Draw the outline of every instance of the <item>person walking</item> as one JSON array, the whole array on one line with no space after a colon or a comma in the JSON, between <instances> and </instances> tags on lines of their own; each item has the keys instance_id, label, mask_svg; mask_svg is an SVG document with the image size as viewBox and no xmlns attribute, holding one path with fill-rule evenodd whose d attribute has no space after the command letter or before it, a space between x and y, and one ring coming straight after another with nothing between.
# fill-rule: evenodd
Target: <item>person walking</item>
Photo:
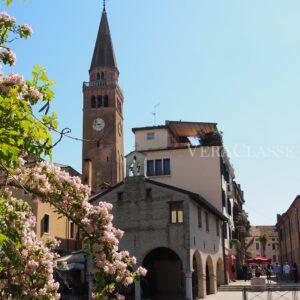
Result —
<instances>
[{"instance_id":1,"label":"person walking","mask_svg":"<svg viewBox=\"0 0 300 300\"><path fill-rule=\"evenodd\" d=\"M295 262L292 266L292 270L293 278L295 283L298 283L298 272L296 263Z\"/></svg>"},{"instance_id":2,"label":"person walking","mask_svg":"<svg viewBox=\"0 0 300 300\"><path fill-rule=\"evenodd\" d=\"M269 264L268 263L266 270L267 279L267 283L269 283L270 285L271 281L272 269L272 266Z\"/></svg>"},{"instance_id":3,"label":"person walking","mask_svg":"<svg viewBox=\"0 0 300 300\"><path fill-rule=\"evenodd\" d=\"M245 263L242 267L242 270L245 283L248 279L248 268L246 264Z\"/></svg>"},{"instance_id":4,"label":"person walking","mask_svg":"<svg viewBox=\"0 0 300 300\"><path fill-rule=\"evenodd\" d=\"M277 261L274 267L274 271L276 278L276 282L279 283L281 271L281 267Z\"/></svg>"},{"instance_id":5,"label":"person walking","mask_svg":"<svg viewBox=\"0 0 300 300\"><path fill-rule=\"evenodd\" d=\"M286 283L290 282L289 281L290 267L287 261L283 267L284 278Z\"/></svg>"}]
</instances>

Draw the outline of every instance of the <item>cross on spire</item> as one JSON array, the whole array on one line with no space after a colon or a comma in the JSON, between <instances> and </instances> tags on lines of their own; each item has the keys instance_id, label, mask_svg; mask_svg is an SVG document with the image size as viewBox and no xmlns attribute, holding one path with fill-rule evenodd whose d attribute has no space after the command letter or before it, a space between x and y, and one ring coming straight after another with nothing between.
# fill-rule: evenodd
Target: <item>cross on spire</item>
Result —
<instances>
[{"instance_id":1,"label":"cross on spire","mask_svg":"<svg viewBox=\"0 0 300 300\"><path fill-rule=\"evenodd\" d=\"M106 11L106 0L103 0L103 11Z\"/></svg>"}]
</instances>

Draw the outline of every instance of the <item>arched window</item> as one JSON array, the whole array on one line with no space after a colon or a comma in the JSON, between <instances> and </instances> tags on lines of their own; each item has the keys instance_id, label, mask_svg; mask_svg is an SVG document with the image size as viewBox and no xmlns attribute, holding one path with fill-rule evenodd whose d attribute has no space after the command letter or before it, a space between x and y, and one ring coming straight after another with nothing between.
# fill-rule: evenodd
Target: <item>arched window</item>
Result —
<instances>
[{"instance_id":1,"label":"arched window","mask_svg":"<svg viewBox=\"0 0 300 300\"><path fill-rule=\"evenodd\" d=\"M98 71L97 76L97 80L100 80L100 73Z\"/></svg>"},{"instance_id":2,"label":"arched window","mask_svg":"<svg viewBox=\"0 0 300 300\"><path fill-rule=\"evenodd\" d=\"M101 80L104 80L105 79L105 75L104 72L101 72Z\"/></svg>"},{"instance_id":3,"label":"arched window","mask_svg":"<svg viewBox=\"0 0 300 300\"><path fill-rule=\"evenodd\" d=\"M91 101L91 106L92 108L96 108L96 97L94 96L92 96Z\"/></svg>"},{"instance_id":4,"label":"arched window","mask_svg":"<svg viewBox=\"0 0 300 300\"><path fill-rule=\"evenodd\" d=\"M109 100L108 102L109 99L107 95L105 95L104 98L104 107L108 107L109 105Z\"/></svg>"},{"instance_id":5,"label":"arched window","mask_svg":"<svg viewBox=\"0 0 300 300\"><path fill-rule=\"evenodd\" d=\"M97 107L99 108L103 106L103 101L102 96L98 96L97 99Z\"/></svg>"}]
</instances>

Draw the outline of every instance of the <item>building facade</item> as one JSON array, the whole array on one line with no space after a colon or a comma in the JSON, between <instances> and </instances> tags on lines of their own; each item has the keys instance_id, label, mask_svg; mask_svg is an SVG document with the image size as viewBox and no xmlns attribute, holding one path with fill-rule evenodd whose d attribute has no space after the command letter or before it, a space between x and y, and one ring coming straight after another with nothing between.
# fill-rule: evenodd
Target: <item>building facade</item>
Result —
<instances>
[{"instance_id":1,"label":"building facade","mask_svg":"<svg viewBox=\"0 0 300 300\"><path fill-rule=\"evenodd\" d=\"M277 215L277 222L276 227L279 237L280 261L281 265L287 262L291 265L296 263L299 271L300 269L300 196L298 195L293 202L287 211L281 215Z\"/></svg>"},{"instance_id":2,"label":"building facade","mask_svg":"<svg viewBox=\"0 0 300 300\"><path fill-rule=\"evenodd\" d=\"M83 145L82 164L83 182L91 187L93 193L97 193L123 180L124 176L124 171L123 118L123 104L124 98L123 93L118 83L119 73L117 66L106 13L105 8L103 11L89 73L89 82L83 82Z\"/></svg>"},{"instance_id":3,"label":"building facade","mask_svg":"<svg viewBox=\"0 0 300 300\"><path fill-rule=\"evenodd\" d=\"M165 125L159 126L137 128L133 128L133 132L135 136L136 151L145 155L145 170L144 175L156 181L182 188L201 195L228 218L228 222L224 226L226 265L227 274L226 279L235 279L231 277L232 266L235 260L235 256L230 247L230 240L235 229L234 225L233 212L234 197L233 182L235 176L234 171L222 143L220 134L215 123L172 121L166 121Z\"/></svg>"},{"instance_id":4,"label":"building facade","mask_svg":"<svg viewBox=\"0 0 300 300\"><path fill-rule=\"evenodd\" d=\"M76 225L67 218L60 215L56 212L54 208L48 203L44 203L39 200L32 198L32 196L23 190L14 190L13 193L14 197L25 200L29 204L36 219L35 231L37 238L43 241L47 241L50 237L52 239L54 238L61 242L57 252L62 255L70 253L77 250L81 249L81 243L79 239L78 231ZM60 164L55 164L63 170L67 172L72 176L81 176L76 170L69 166ZM27 166L30 167L30 164Z\"/></svg>"},{"instance_id":5,"label":"building facade","mask_svg":"<svg viewBox=\"0 0 300 300\"><path fill-rule=\"evenodd\" d=\"M279 243L278 234L275 226L252 226L250 230L250 237L247 237L247 243L248 243L253 239L254 239L254 243L250 246L248 250L251 254L252 258L254 258L257 256L263 256L267 258L272 260L272 262L279 262ZM267 235L268 237L267 241L265 245L265 250L263 244L259 238L263 235Z\"/></svg>"},{"instance_id":6,"label":"building facade","mask_svg":"<svg viewBox=\"0 0 300 300\"><path fill-rule=\"evenodd\" d=\"M227 221L226 217L206 200L199 195L183 189L152 180L141 175L127 177L120 183L100 194L94 196L90 201L95 205L100 201L105 201L113 204L114 225L126 232L120 243L120 248L128 250L132 255L136 256L139 264L147 268L148 273L145 279L135 285L135 299L141 299L141 295L147 298L158 297L165 299L176 299L179 295L188 299L202 298L209 294L216 293L218 285L224 284L224 264L222 226Z\"/></svg>"}]
</instances>

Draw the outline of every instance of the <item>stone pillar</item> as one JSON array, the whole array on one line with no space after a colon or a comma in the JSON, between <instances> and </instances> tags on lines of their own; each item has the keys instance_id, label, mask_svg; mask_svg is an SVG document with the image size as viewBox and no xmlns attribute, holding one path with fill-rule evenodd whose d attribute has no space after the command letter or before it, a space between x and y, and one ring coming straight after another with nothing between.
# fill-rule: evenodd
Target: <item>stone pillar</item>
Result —
<instances>
[{"instance_id":1,"label":"stone pillar","mask_svg":"<svg viewBox=\"0 0 300 300\"><path fill-rule=\"evenodd\" d=\"M188 271L186 273L185 271L186 285L185 284L186 292L186 299L189 300L193 300L193 295L192 278L192 272Z\"/></svg>"},{"instance_id":2,"label":"stone pillar","mask_svg":"<svg viewBox=\"0 0 300 300\"><path fill-rule=\"evenodd\" d=\"M141 288L140 281L136 281L135 284L135 300L141 300Z\"/></svg>"},{"instance_id":3,"label":"stone pillar","mask_svg":"<svg viewBox=\"0 0 300 300\"><path fill-rule=\"evenodd\" d=\"M199 298L202 299L206 297L206 278L204 274L200 274L199 278L198 278L199 294Z\"/></svg>"}]
</instances>

